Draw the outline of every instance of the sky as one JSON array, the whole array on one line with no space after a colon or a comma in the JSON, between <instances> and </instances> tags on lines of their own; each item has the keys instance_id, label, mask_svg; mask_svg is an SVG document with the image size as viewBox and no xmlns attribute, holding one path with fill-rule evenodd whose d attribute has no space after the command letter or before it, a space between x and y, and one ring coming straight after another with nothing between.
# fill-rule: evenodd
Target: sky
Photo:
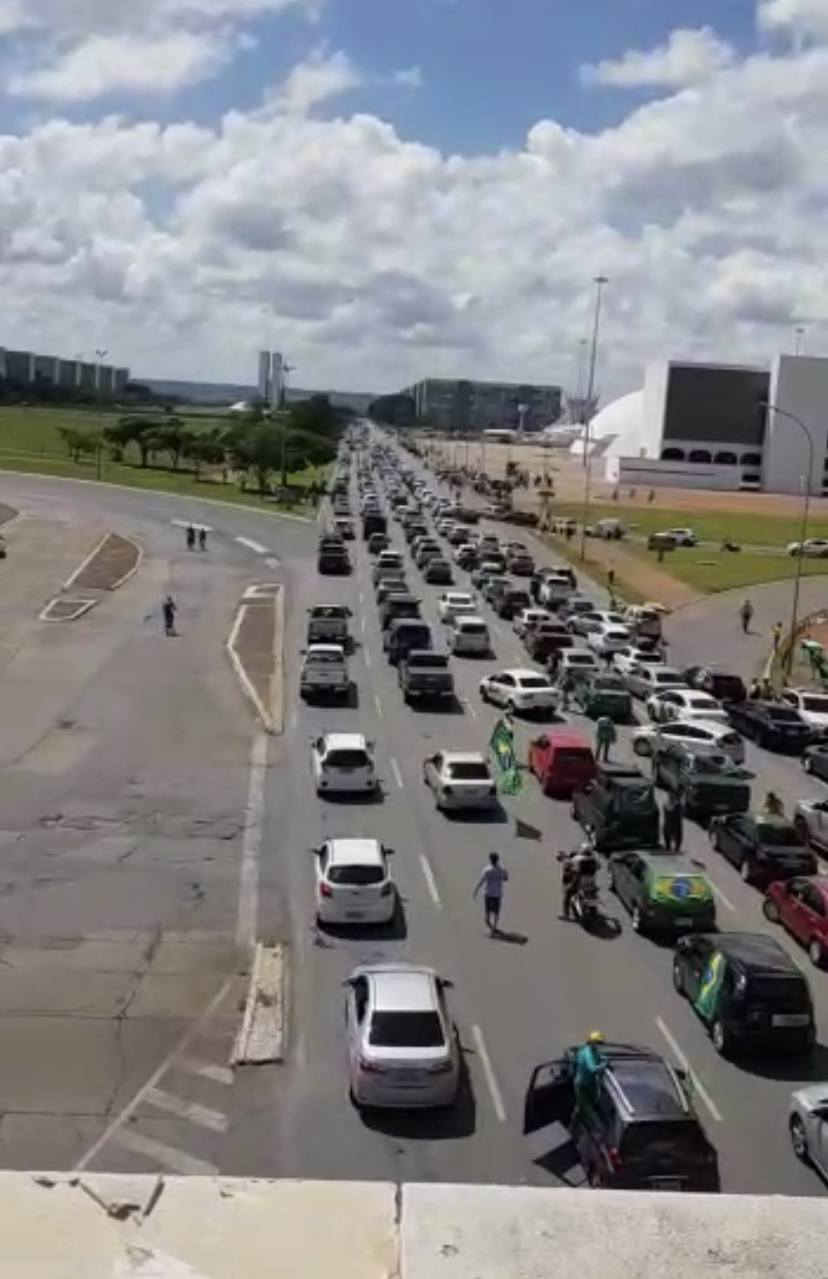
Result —
<instances>
[{"instance_id":1,"label":"sky","mask_svg":"<svg viewBox=\"0 0 828 1279\"><path fill-rule=\"evenodd\" d=\"M762 364L800 340L806 354L825 353L828 328L828 0L462 0L141 0L0 0L0 345L70 356L102 349L139 376L253 382L260 347L282 351L301 386L389 392L428 375L573 384L593 316L596 276L606 276L597 379L603 401L640 386L646 362L664 357Z\"/></svg>"}]
</instances>

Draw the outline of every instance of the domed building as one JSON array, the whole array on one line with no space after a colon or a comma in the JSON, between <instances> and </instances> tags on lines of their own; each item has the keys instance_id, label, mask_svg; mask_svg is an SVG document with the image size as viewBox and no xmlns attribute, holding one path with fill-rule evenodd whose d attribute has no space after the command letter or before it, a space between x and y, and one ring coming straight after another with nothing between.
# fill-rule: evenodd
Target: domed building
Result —
<instances>
[{"instance_id":1,"label":"domed building","mask_svg":"<svg viewBox=\"0 0 828 1279\"><path fill-rule=\"evenodd\" d=\"M648 431L644 408L644 389L623 396L602 408L591 421L589 429L589 454L591 458L658 457L660 448L660 430ZM583 457L585 442L582 438L572 443L570 451L573 455Z\"/></svg>"}]
</instances>

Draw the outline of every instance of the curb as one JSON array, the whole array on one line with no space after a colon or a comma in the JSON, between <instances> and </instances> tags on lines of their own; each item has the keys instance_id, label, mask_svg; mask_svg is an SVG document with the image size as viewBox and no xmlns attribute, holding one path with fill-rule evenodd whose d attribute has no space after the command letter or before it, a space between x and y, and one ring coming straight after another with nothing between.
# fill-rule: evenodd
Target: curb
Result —
<instances>
[{"instance_id":1,"label":"curb","mask_svg":"<svg viewBox=\"0 0 828 1279\"><path fill-rule=\"evenodd\" d=\"M262 1065L284 1061L286 1047L288 977L287 948L279 943L268 947L259 942L255 950L242 1020L231 1054L231 1064L234 1068L244 1065Z\"/></svg>"}]
</instances>

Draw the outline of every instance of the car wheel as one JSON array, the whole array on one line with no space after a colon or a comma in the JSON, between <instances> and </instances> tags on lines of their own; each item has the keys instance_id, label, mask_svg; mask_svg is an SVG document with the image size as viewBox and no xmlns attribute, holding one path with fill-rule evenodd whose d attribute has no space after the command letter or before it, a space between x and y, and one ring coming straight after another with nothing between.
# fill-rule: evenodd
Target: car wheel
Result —
<instances>
[{"instance_id":1,"label":"car wheel","mask_svg":"<svg viewBox=\"0 0 828 1279\"><path fill-rule=\"evenodd\" d=\"M805 1163L810 1162L810 1158L806 1131L800 1116L795 1115L790 1118L789 1125L789 1132L792 1148L796 1158Z\"/></svg>"},{"instance_id":2,"label":"car wheel","mask_svg":"<svg viewBox=\"0 0 828 1279\"><path fill-rule=\"evenodd\" d=\"M766 898L763 904L763 914L768 921L774 923L778 923L780 919L779 909L777 903L771 898Z\"/></svg>"},{"instance_id":3,"label":"car wheel","mask_svg":"<svg viewBox=\"0 0 828 1279\"><path fill-rule=\"evenodd\" d=\"M711 1028L711 1040L716 1051L719 1055L724 1057L728 1055L729 1041L726 1031L721 1021L717 1019L713 1024Z\"/></svg>"},{"instance_id":4,"label":"car wheel","mask_svg":"<svg viewBox=\"0 0 828 1279\"><path fill-rule=\"evenodd\" d=\"M487 688L484 684L480 684L479 691L481 700L484 704L488 704L490 700Z\"/></svg>"},{"instance_id":5,"label":"car wheel","mask_svg":"<svg viewBox=\"0 0 828 1279\"><path fill-rule=\"evenodd\" d=\"M646 757L651 754L651 747L645 738L633 740L633 751L635 755L642 757Z\"/></svg>"},{"instance_id":6,"label":"car wheel","mask_svg":"<svg viewBox=\"0 0 828 1279\"><path fill-rule=\"evenodd\" d=\"M825 950L819 938L813 937L808 946L808 951L809 957L813 965L818 968L824 967L825 963Z\"/></svg>"},{"instance_id":7,"label":"car wheel","mask_svg":"<svg viewBox=\"0 0 828 1279\"><path fill-rule=\"evenodd\" d=\"M683 997L685 993L684 981L681 966L676 962L674 962L672 968L673 985L676 992Z\"/></svg>"}]
</instances>

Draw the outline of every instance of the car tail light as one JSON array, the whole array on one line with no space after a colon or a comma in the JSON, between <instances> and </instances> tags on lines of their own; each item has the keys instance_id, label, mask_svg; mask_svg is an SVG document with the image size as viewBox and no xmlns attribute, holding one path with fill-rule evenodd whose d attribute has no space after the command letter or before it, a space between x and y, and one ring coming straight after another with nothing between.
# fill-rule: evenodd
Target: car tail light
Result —
<instances>
[{"instance_id":1,"label":"car tail light","mask_svg":"<svg viewBox=\"0 0 828 1279\"><path fill-rule=\"evenodd\" d=\"M436 1074L449 1073L453 1068L453 1064L451 1060L447 1060L435 1064L429 1067L429 1073Z\"/></svg>"},{"instance_id":2,"label":"car tail light","mask_svg":"<svg viewBox=\"0 0 828 1279\"><path fill-rule=\"evenodd\" d=\"M320 884L320 893L322 897L329 898L333 896L333 892L331 886L324 882Z\"/></svg>"},{"instance_id":3,"label":"car tail light","mask_svg":"<svg viewBox=\"0 0 828 1279\"><path fill-rule=\"evenodd\" d=\"M381 889L380 896L386 897L392 894L393 890L392 882L388 881L383 884Z\"/></svg>"},{"instance_id":4,"label":"car tail light","mask_svg":"<svg viewBox=\"0 0 828 1279\"><path fill-rule=\"evenodd\" d=\"M617 1172L620 1170L622 1162L617 1148L613 1147L608 1147L606 1152L609 1164L613 1171Z\"/></svg>"},{"instance_id":5,"label":"car tail light","mask_svg":"<svg viewBox=\"0 0 828 1279\"><path fill-rule=\"evenodd\" d=\"M385 1068L370 1060L360 1056L359 1059L359 1068L364 1072L370 1074L381 1074L386 1073Z\"/></svg>"}]
</instances>

